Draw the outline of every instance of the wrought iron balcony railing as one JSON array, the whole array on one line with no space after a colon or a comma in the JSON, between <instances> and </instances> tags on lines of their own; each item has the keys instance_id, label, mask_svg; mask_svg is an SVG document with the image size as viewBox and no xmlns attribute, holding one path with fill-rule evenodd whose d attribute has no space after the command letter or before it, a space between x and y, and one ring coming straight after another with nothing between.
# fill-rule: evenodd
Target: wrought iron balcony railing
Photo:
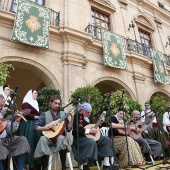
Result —
<instances>
[{"instance_id":1,"label":"wrought iron balcony railing","mask_svg":"<svg viewBox=\"0 0 170 170\"><path fill-rule=\"evenodd\" d=\"M17 9L18 0L0 0L0 10L3 10L8 11L14 13L16 13ZM59 26L60 22L60 12L58 12L51 10L51 15L50 24L52 25Z\"/></svg>"},{"instance_id":2,"label":"wrought iron balcony railing","mask_svg":"<svg viewBox=\"0 0 170 170\"><path fill-rule=\"evenodd\" d=\"M130 39L126 39L125 37L125 49L128 51L132 51L147 57L151 59L152 57L151 53L151 49L148 45L147 47L146 45ZM102 41L102 30L101 26L100 28L96 26L92 25L89 24L85 29L85 33L86 32L90 34L95 38L98 40ZM165 60L167 65L170 65L170 55L165 55L164 53Z\"/></svg>"},{"instance_id":3,"label":"wrought iron balcony railing","mask_svg":"<svg viewBox=\"0 0 170 170\"><path fill-rule=\"evenodd\" d=\"M90 24L85 28L85 32L89 33L89 34L93 35L93 38L94 36L97 40L102 41L102 29L104 28L98 27Z\"/></svg>"},{"instance_id":4,"label":"wrought iron balcony railing","mask_svg":"<svg viewBox=\"0 0 170 170\"><path fill-rule=\"evenodd\" d=\"M146 46L146 45L130 39L126 39L125 37L125 43L126 41L125 45L126 43L125 48L126 50L135 52L139 54L141 54L147 57L152 58L151 55L150 47Z\"/></svg>"}]
</instances>

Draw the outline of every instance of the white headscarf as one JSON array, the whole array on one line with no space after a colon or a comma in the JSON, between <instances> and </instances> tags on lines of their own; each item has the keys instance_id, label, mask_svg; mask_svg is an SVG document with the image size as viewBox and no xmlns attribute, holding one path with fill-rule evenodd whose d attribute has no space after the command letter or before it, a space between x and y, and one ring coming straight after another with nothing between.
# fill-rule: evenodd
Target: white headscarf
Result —
<instances>
[{"instance_id":1,"label":"white headscarf","mask_svg":"<svg viewBox=\"0 0 170 170\"><path fill-rule=\"evenodd\" d=\"M37 100L34 100L32 96L33 92L32 94L32 90L29 90L25 96L23 100L23 103L27 103L31 105L33 107L39 112L39 106Z\"/></svg>"}]
</instances>

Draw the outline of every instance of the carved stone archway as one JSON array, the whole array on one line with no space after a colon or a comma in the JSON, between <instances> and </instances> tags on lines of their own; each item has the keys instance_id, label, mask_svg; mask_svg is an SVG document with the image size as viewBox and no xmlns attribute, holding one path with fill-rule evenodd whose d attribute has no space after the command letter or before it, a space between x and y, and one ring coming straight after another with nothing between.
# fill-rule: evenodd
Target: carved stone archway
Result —
<instances>
[{"instance_id":1,"label":"carved stone archway","mask_svg":"<svg viewBox=\"0 0 170 170\"><path fill-rule=\"evenodd\" d=\"M153 91L149 94L148 99L149 101L153 95L154 96L158 94L164 96L166 101L169 102L170 102L170 93L167 91L163 89L157 89Z\"/></svg>"},{"instance_id":2,"label":"carved stone archway","mask_svg":"<svg viewBox=\"0 0 170 170\"><path fill-rule=\"evenodd\" d=\"M123 89L127 90L125 92L128 96L129 97L134 99L137 100L136 97L132 91L125 83L118 79L110 77L105 77L101 78L95 81L92 85L98 87L98 88L101 92L103 96L106 93L110 93L111 91L115 91L119 89Z\"/></svg>"},{"instance_id":3,"label":"carved stone archway","mask_svg":"<svg viewBox=\"0 0 170 170\"><path fill-rule=\"evenodd\" d=\"M9 56L11 57L4 57L2 62L11 64L14 68L14 70L10 69L10 78L7 78L7 84L11 86L12 90L13 89L18 85L19 89L19 92L17 96L17 108L21 110L21 106L23 98L27 92L28 90L33 89L38 90L46 86L53 88L56 88L61 91L61 87L60 87L58 82L52 73L45 67L41 64L28 58L19 57L13 56L14 57Z\"/></svg>"},{"instance_id":4,"label":"carved stone archway","mask_svg":"<svg viewBox=\"0 0 170 170\"><path fill-rule=\"evenodd\" d=\"M144 14L142 13L140 13L136 15L134 19L134 21L135 21L137 26L139 27L137 28L140 28L150 33L153 33L155 31L155 27L151 20Z\"/></svg>"}]
</instances>

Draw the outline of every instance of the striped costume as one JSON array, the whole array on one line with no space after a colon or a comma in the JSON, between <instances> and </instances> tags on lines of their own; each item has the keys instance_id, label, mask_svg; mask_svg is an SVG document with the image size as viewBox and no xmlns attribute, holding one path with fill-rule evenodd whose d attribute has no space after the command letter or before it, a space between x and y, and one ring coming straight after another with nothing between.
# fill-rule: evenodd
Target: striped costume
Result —
<instances>
[{"instance_id":1,"label":"striped costume","mask_svg":"<svg viewBox=\"0 0 170 170\"><path fill-rule=\"evenodd\" d=\"M12 156L18 156L22 154L29 154L30 152L30 147L26 138L22 136L13 136L12 139L12 144L10 150L11 148ZM3 160L7 158L9 151L10 138L9 138L11 123L11 121L8 121L8 122L5 129L4 130L0 135L0 149L1 153L0 156L0 160ZM14 133L17 129L17 127L18 127L16 122L14 122L13 127L13 131ZM0 112L0 115L4 116L3 115L3 111L1 114Z\"/></svg>"}]
</instances>

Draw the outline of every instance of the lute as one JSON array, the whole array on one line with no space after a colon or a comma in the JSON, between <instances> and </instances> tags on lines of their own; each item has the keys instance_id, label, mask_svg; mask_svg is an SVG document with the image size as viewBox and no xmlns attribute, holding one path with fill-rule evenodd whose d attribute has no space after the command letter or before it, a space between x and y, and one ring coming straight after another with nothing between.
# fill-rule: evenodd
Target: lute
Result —
<instances>
[{"instance_id":1,"label":"lute","mask_svg":"<svg viewBox=\"0 0 170 170\"><path fill-rule=\"evenodd\" d=\"M97 129L97 133L95 134L86 134L86 137L94 139L95 141L99 140L99 139L101 135L100 131L99 126L103 118L105 118L106 114L106 113L104 110L103 112L100 116L99 119L96 124L90 124L85 126L84 128L86 129L90 129L94 128Z\"/></svg>"},{"instance_id":2,"label":"lute","mask_svg":"<svg viewBox=\"0 0 170 170\"><path fill-rule=\"evenodd\" d=\"M139 120L134 124L130 126L133 127L135 129L139 128L141 132L137 133L137 131L135 130L131 130L130 133L130 137L134 138L132 139L137 139L141 137L142 136L142 132L145 131L147 126L146 127L146 122L148 121L143 122Z\"/></svg>"},{"instance_id":3,"label":"lute","mask_svg":"<svg viewBox=\"0 0 170 170\"><path fill-rule=\"evenodd\" d=\"M58 136L63 134L63 133L65 129L66 125L64 120L71 114L71 110L75 109L73 107L63 118L55 120L56 121L53 121L50 123L44 126L47 126L51 124L53 124L53 128L51 129L42 131L43 135L47 137L53 141L55 141Z\"/></svg>"}]
</instances>

